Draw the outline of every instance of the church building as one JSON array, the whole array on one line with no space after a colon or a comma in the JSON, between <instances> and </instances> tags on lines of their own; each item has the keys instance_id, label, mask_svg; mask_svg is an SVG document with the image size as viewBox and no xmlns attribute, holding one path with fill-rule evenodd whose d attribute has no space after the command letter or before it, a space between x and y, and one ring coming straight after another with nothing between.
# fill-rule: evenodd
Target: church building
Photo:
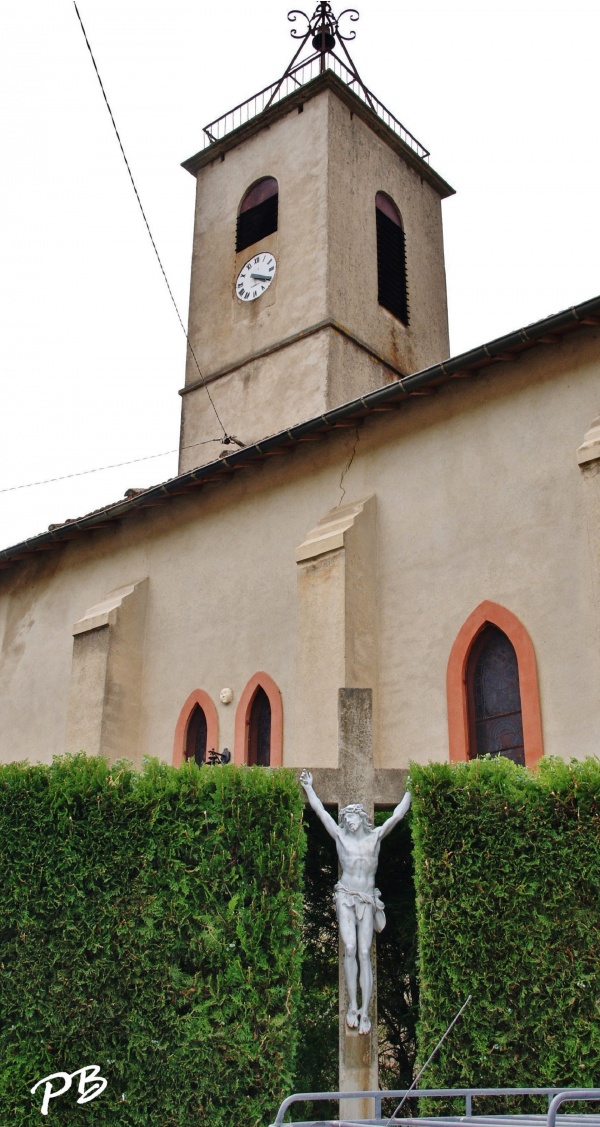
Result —
<instances>
[{"instance_id":1,"label":"church building","mask_svg":"<svg viewBox=\"0 0 600 1127\"><path fill-rule=\"evenodd\" d=\"M78 751L141 763L142 758L312 769L323 802L372 797L371 806L397 803L410 761L460 761L491 752L533 767L543 754L577 758L596 753L600 703L600 296L450 359L441 204L454 191L430 164L429 153L361 81L329 3L320 3L283 78L206 128L204 147L183 165L197 183L187 351L178 476L0 551L0 760L50 761L54 755Z\"/></svg>"}]
</instances>

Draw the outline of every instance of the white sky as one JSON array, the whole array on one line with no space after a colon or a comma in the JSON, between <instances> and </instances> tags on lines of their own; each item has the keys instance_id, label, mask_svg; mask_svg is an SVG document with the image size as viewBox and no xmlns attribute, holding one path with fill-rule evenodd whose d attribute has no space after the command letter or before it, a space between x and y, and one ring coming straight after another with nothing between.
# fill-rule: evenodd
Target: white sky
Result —
<instances>
[{"instance_id":1,"label":"white sky","mask_svg":"<svg viewBox=\"0 0 600 1127\"><path fill-rule=\"evenodd\" d=\"M0 371L0 489L176 449L186 346L145 231L72 4L67 0L30 0L0 5ZM447 0L362 0L353 57L366 84L431 151L431 163L458 191L444 206L452 354L459 352L600 293L600 158L599 99L600 5L594 0L451 3ZM202 146L202 126L280 76L293 53L285 0L101 0L78 0L80 10L150 223L184 320L187 309L195 180L178 165ZM121 497L126 488L152 484L177 473L175 453L161 458L56 484L0 493L0 545L5 546Z\"/></svg>"}]
</instances>

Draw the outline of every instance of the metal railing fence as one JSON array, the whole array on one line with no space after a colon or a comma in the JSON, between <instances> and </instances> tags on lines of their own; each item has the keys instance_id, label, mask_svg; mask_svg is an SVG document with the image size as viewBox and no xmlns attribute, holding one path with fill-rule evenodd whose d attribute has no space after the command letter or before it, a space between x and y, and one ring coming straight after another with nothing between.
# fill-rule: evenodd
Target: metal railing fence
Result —
<instances>
[{"instance_id":1,"label":"metal railing fence","mask_svg":"<svg viewBox=\"0 0 600 1127\"><path fill-rule=\"evenodd\" d=\"M204 147L220 140L265 110L270 105L275 104L316 77L322 70L319 56L315 56L286 72L283 78L273 83L204 127ZM332 52L328 56L328 69L333 71L398 137L422 160L428 161L430 153L362 82L357 74Z\"/></svg>"},{"instance_id":2,"label":"metal railing fence","mask_svg":"<svg viewBox=\"0 0 600 1127\"><path fill-rule=\"evenodd\" d=\"M272 1127L282 1127L285 1115L296 1102L320 1102L333 1100L373 1098L375 1102L375 1118L371 1120L352 1120L334 1121L344 1127L363 1127L367 1124L386 1124L390 1122L402 1125L411 1116L394 1119L382 1119L382 1099L402 1099L419 1100L424 1098L439 1099L465 1098L465 1116L443 1116L444 1122L450 1120L457 1123L477 1122L483 1120L500 1126L505 1122L513 1127L517 1124L543 1123L547 1127L555 1127L559 1107L566 1102L600 1101L600 1089L591 1088L587 1089L556 1086L544 1088L468 1088L350 1091L339 1092L296 1093L286 1098L281 1104ZM548 1113L544 1116L513 1113L507 1115L473 1116L472 1102L475 1097L494 1097L498 1096L546 1096L548 1101ZM578 1125L590 1124L596 1127L600 1122L600 1116L581 1113L571 1116L563 1116L562 1121ZM426 1116L423 1122L428 1124L435 1123L436 1116ZM333 1121L308 1121L315 1124Z\"/></svg>"}]
</instances>

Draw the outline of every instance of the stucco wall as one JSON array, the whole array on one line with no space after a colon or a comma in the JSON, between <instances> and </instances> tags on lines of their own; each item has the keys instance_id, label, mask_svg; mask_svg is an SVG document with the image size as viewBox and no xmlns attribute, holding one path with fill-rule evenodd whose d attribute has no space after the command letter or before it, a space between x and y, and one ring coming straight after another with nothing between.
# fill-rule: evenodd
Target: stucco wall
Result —
<instances>
[{"instance_id":1,"label":"stucco wall","mask_svg":"<svg viewBox=\"0 0 600 1127\"><path fill-rule=\"evenodd\" d=\"M75 622L114 589L149 577L141 690L140 751L170 760L176 722L183 703L193 689L204 688L218 705L221 746L232 747L235 708L245 684L258 669L269 673L282 691L284 715L284 763L296 765L334 764L336 748L298 745L294 724L298 607L296 550L311 529L338 503L376 497L377 615L377 766L405 766L409 760L445 759L448 754L445 677L449 651L462 623L484 598L502 604L520 619L531 636L537 657L545 753L569 757L596 753L596 731L600 714L597 600L593 586L589 520L598 509L588 503L575 452L598 409L600 333L589 328L552 347L540 346L512 364L497 364L475 379L457 380L428 399L413 399L396 411L368 419L359 431L345 430L244 471L226 484L204 488L0 573L0 746L2 758L47 759L64 748ZM340 687L322 675L309 687L316 704ZM222 706L217 696L226 684L234 689L234 703ZM322 646L330 645L324 620Z\"/></svg>"},{"instance_id":2,"label":"stucco wall","mask_svg":"<svg viewBox=\"0 0 600 1127\"><path fill-rule=\"evenodd\" d=\"M226 430L247 444L378 387L396 376L393 369L405 375L448 357L449 347L440 197L432 187L328 88L304 103L302 114L295 109L198 171L188 335ZM380 190L392 195L401 211L406 234L410 322L408 328L378 304L375 196ZM189 353L182 405L181 472L210 460L214 447L199 445L221 432L193 358ZM279 182L278 232L235 254L236 217L245 192L257 179L273 175ZM272 252L278 261L274 281L264 295L252 302L240 302L235 293L235 280L243 264L258 250ZM388 369L360 345L318 326L332 321L394 367Z\"/></svg>"},{"instance_id":3,"label":"stucco wall","mask_svg":"<svg viewBox=\"0 0 600 1127\"><path fill-rule=\"evenodd\" d=\"M335 320L349 327L378 353L406 374L425 368L448 357L449 345L441 205L440 197L424 179L376 136L360 118L352 117L347 107L331 94L329 100L329 158L328 213L330 218L329 279L329 312ZM405 233L409 318L409 325L405 326L378 303L375 195L382 190L394 200L401 213Z\"/></svg>"},{"instance_id":4,"label":"stucco wall","mask_svg":"<svg viewBox=\"0 0 600 1127\"><path fill-rule=\"evenodd\" d=\"M189 333L204 374L208 376L252 352L276 343L324 317L326 311L328 91L306 103L303 113L292 112L226 153L223 161L217 159L198 172L189 318ZM244 303L235 298L235 279L250 253L247 249L236 254L236 220L244 194L253 183L265 176L274 176L279 184L278 232L263 241L277 258L277 274L269 290L258 301ZM196 382L199 374L189 359L185 382Z\"/></svg>"}]
</instances>

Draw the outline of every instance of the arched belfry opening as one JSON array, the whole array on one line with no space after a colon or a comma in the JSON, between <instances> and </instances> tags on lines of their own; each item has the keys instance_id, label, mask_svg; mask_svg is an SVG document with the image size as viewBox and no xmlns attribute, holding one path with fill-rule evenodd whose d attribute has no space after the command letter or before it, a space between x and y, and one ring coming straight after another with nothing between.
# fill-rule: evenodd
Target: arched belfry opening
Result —
<instances>
[{"instance_id":1,"label":"arched belfry opening","mask_svg":"<svg viewBox=\"0 0 600 1127\"><path fill-rule=\"evenodd\" d=\"M248 189L243 198L238 215L236 233L236 253L244 250L277 231L278 223L278 197L279 193L278 182L274 177L269 176L263 178Z\"/></svg>"},{"instance_id":2,"label":"arched belfry opening","mask_svg":"<svg viewBox=\"0 0 600 1127\"><path fill-rule=\"evenodd\" d=\"M390 196L380 191L375 196L376 233L377 245L378 303L390 312L405 325L409 324L405 234L400 211Z\"/></svg>"}]
</instances>

